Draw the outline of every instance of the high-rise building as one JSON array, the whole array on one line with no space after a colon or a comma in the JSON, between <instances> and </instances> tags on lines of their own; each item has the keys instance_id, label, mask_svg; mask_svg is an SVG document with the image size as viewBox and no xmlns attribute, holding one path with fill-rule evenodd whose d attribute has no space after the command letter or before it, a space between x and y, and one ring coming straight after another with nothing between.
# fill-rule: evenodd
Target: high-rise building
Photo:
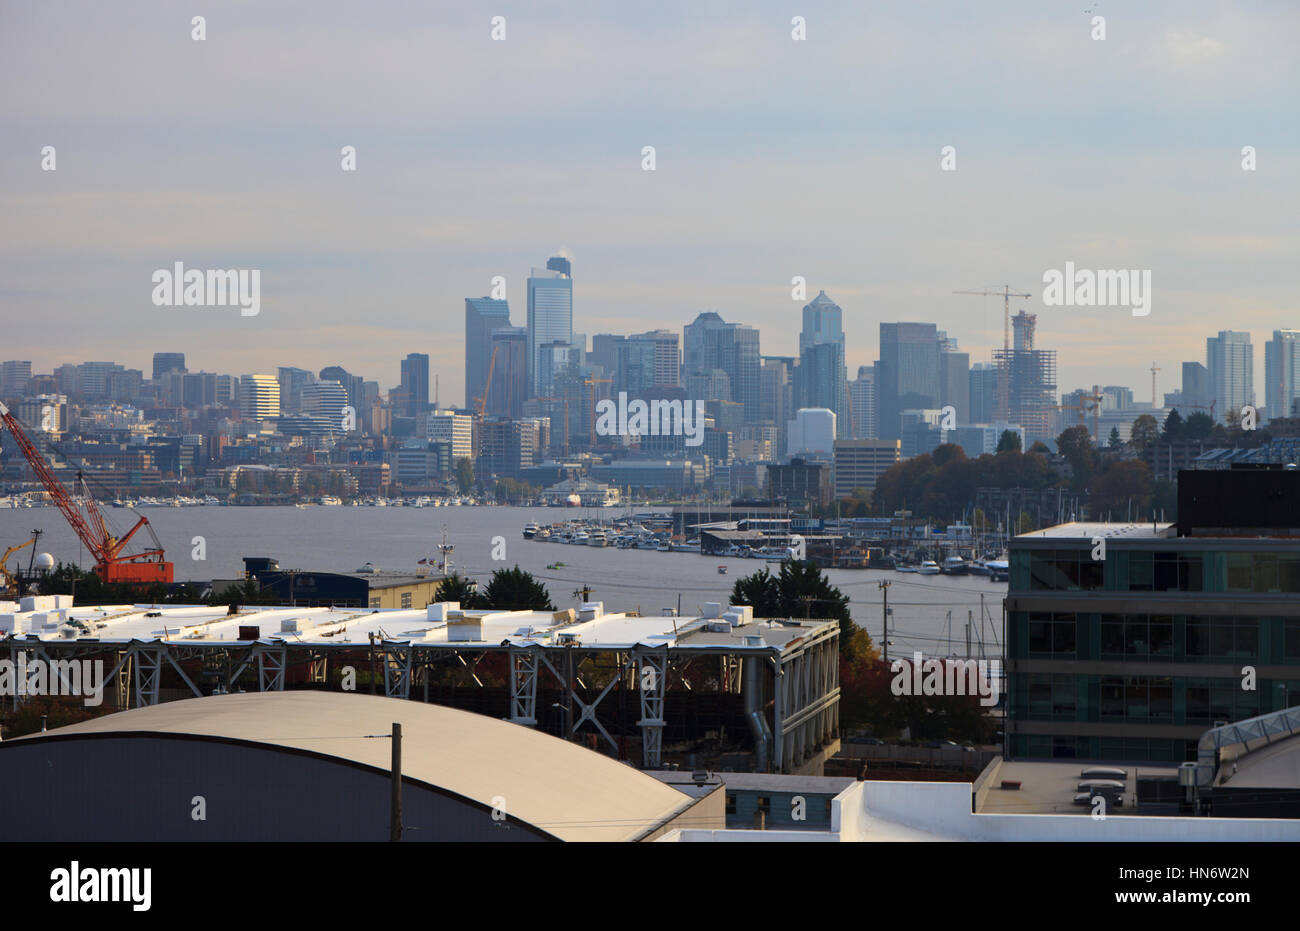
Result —
<instances>
[{"instance_id":1,"label":"high-rise building","mask_svg":"<svg viewBox=\"0 0 1300 931\"><path fill-rule=\"evenodd\" d=\"M1191 361L1182 363L1181 401L1189 408L1185 415L1198 411L1210 415L1209 407L1213 400L1213 391L1207 367L1198 362Z\"/></svg>"},{"instance_id":2,"label":"high-rise building","mask_svg":"<svg viewBox=\"0 0 1300 931\"><path fill-rule=\"evenodd\" d=\"M513 420L522 417L524 403L528 395L527 370L527 330L523 327L502 327L491 331L491 344L496 354L496 361L485 407L486 412L494 415L507 417Z\"/></svg>"},{"instance_id":3,"label":"high-rise building","mask_svg":"<svg viewBox=\"0 0 1300 931\"><path fill-rule=\"evenodd\" d=\"M569 344L573 342L573 285L570 262L562 257L551 257L545 269L533 268L527 280L528 300L527 320L531 390L540 396L546 392L543 386L552 382L554 371L544 368L542 357L543 347L556 344Z\"/></svg>"},{"instance_id":4,"label":"high-rise building","mask_svg":"<svg viewBox=\"0 0 1300 931\"><path fill-rule=\"evenodd\" d=\"M899 440L888 441L869 439L840 439L833 443L833 479L836 498L850 497L856 489L872 490L881 475L901 460L901 445Z\"/></svg>"},{"instance_id":5,"label":"high-rise building","mask_svg":"<svg viewBox=\"0 0 1300 931\"><path fill-rule=\"evenodd\" d=\"M856 439L875 439L877 430L876 412L875 373L874 366L859 366L857 378L849 383L849 404L852 436Z\"/></svg>"},{"instance_id":6,"label":"high-rise building","mask_svg":"<svg viewBox=\"0 0 1300 931\"><path fill-rule=\"evenodd\" d=\"M242 376L240 383L240 408L244 419L256 422L277 417L281 415L280 398L280 386L277 377L265 374L250 374Z\"/></svg>"},{"instance_id":7,"label":"high-rise building","mask_svg":"<svg viewBox=\"0 0 1300 931\"><path fill-rule=\"evenodd\" d=\"M360 376L352 375L340 366L329 366L321 370L319 374L319 380L331 380L339 382L346 390L348 398L348 404L358 411L365 406L364 379Z\"/></svg>"},{"instance_id":8,"label":"high-rise building","mask_svg":"<svg viewBox=\"0 0 1300 931\"><path fill-rule=\"evenodd\" d=\"M836 416L833 411L825 408L797 410L794 418L787 424L787 446L786 453L787 457L800 456L829 459L833 456L833 446L836 436Z\"/></svg>"},{"instance_id":9,"label":"high-rise building","mask_svg":"<svg viewBox=\"0 0 1300 931\"><path fill-rule=\"evenodd\" d=\"M877 432L881 439L899 439L901 435L901 411L908 409L928 409L936 407L940 393L940 343L936 326L931 323L909 323L880 323L880 358L876 365L876 392L878 409Z\"/></svg>"},{"instance_id":10,"label":"high-rise building","mask_svg":"<svg viewBox=\"0 0 1300 931\"><path fill-rule=\"evenodd\" d=\"M423 353L410 353L400 363L401 372L400 387L407 404L407 415L413 416L426 410L429 404L429 375L430 359L428 355Z\"/></svg>"},{"instance_id":11,"label":"high-rise building","mask_svg":"<svg viewBox=\"0 0 1300 931\"><path fill-rule=\"evenodd\" d=\"M453 463L462 458L473 458L473 418L469 415L456 413L450 410L437 410L429 412L427 423L429 441L450 441Z\"/></svg>"},{"instance_id":12,"label":"high-rise building","mask_svg":"<svg viewBox=\"0 0 1300 931\"><path fill-rule=\"evenodd\" d=\"M304 387L316 380L315 374L311 371L295 367L278 367L277 376L281 390L281 407L284 412L300 412L302 408L302 392Z\"/></svg>"},{"instance_id":13,"label":"high-rise building","mask_svg":"<svg viewBox=\"0 0 1300 931\"><path fill-rule=\"evenodd\" d=\"M851 432L852 426L848 418L848 401L843 344L835 341L808 345L802 352L796 375L797 394L795 403L801 407L812 408L826 408L835 412L838 435L842 438Z\"/></svg>"},{"instance_id":14,"label":"high-rise building","mask_svg":"<svg viewBox=\"0 0 1300 931\"><path fill-rule=\"evenodd\" d=\"M83 398L91 400L108 398L109 394L109 378L112 373L124 371L122 366L112 362L99 362L91 361L77 365L79 392Z\"/></svg>"},{"instance_id":15,"label":"high-rise building","mask_svg":"<svg viewBox=\"0 0 1300 931\"><path fill-rule=\"evenodd\" d=\"M1273 338L1265 343L1265 399L1268 419L1290 417L1293 402L1300 397L1300 329L1282 329L1273 331Z\"/></svg>"},{"instance_id":16,"label":"high-rise building","mask_svg":"<svg viewBox=\"0 0 1300 931\"><path fill-rule=\"evenodd\" d=\"M773 425L778 432L776 451L784 450L787 423L792 417L795 409L793 395L793 374L796 369L796 360L792 357L763 356L760 372L760 393L759 422Z\"/></svg>"},{"instance_id":17,"label":"high-rise building","mask_svg":"<svg viewBox=\"0 0 1300 931\"><path fill-rule=\"evenodd\" d=\"M1037 315L1021 311L1013 319L1014 341L1012 350L994 350L994 359L999 368L999 377L1005 374L1007 381L1009 420L1023 426L1026 440L1030 445L1038 441L1051 441L1056 435L1058 418L1055 350L1034 349L1034 343ZM1006 419L999 410L997 419Z\"/></svg>"},{"instance_id":18,"label":"high-rise building","mask_svg":"<svg viewBox=\"0 0 1300 931\"><path fill-rule=\"evenodd\" d=\"M465 299L465 407L472 407L482 395L486 385L491 356L491 335L494 330L510 325L508 301L483 297Z\"/></svg>"},{"instance_id":19,"label":"high-rise building","mask_svg":"<svg viewBox=\"0 0 1300 931\"><path fill-rule=\"evenodd\" d=\"M843 349L845 340L842 322L842 309L821 290L817 296L803 308L799 348L801 356L810 347L826 343L838 343Z\"/></svg>"},{"instance_id":20,"label":"high-rise building","mask_svg":"<svg viewBox=\"0 0 1300 931\"><path fill-rule=\"evenodd\" d=\"M689 376L704 374L714 367L718 367L707 358L706 334L712 330L726 325L718 313L711 311L707 311L699 314L694 321L683 328L683 351L682 372L683 380Z\"/></svg>"},{"instance_id":21,"label":"high-rise building","mask_svg":"<svg viewBox=\"0 0 1300 931\"><path fill-rule=\"evenodd\" d=\"M335 381L324 380L314 382L303 387L301 392L303 413L322 419L328 425L331 436L343 432L344 419L343 412L348 403L346 391L342 385Z\"/></svg>"},{"instance_id":22,"label":"high-rise building","mask_svg":"<svg viewBox=\"0 0 1300 931\"><path fill-rule=\"evenodd\" d=\"M1253 347L1248 332L1223 330L1215 337L1207 338L1207 367L1216 410L1215 417L1218 422L1223 423L1230 413L1239 416L1243 406L1254 405L1253 372Z\"/></svg>"},{"instance_id":23,"label":"high-rise building","mask_svg":"<svg viewBox=\"0 0 1300 931\"><path fill-rule=\"evenodd\" d=\"M153 354L152 373L152 380L158 382L165 373L172 371L178 371L183 373L187 371L184 353L170 352L157 352Z\"/></svg>"},{"instance_id":24,"label":"high-rise building","mask_svg":"<svg viewBox=\"0 0 1300 931\"><path fill-rule=\"evenodd\" d=\"M12 360L3 362L0 366L0 397L9 398L21 398L26 392L27 386L32 377L32 363L28 361L22 361Z\"/></svg>"},{"instance_id":25,"label":"high-rise building","mask_svg":"<svg viewBox=\"0 0 1300 931\"><path fill-rule=\"evenodd\" d=\"M719 369L726 373L730 384L731 396L719 400L734 400L744 405L747 420L758 420L760 413L759 392L760 374L760 335L757 329L747 325L732 323L704 330L704 343L705 371Z\"/></svg>"},{"instance_id":26,"label":"high-rise building","mask_svg":"<svg viewBox=\"0 0 1300 931\"><path fill-rule=\"evenodd\" d=\"M940 408L951 406L955 411L957 424L971 424L970 385L970 360L969 353L959 351L956 339L947 337L945 333L940 332L940 353L939 357L940 375L940 390L938 400Z\"/></svg>"},{"instance_id":27,"label":"high-rise building","mask_svg":"<svg viewBox=\"0 0 1300 931\"><path fill-rule=\"evenodd\" d=\"M996 366L991 363L980 362L972 365L969 375L970 424L989 424L995 419L997 402L997 384L998 374Z\"/></svg>"}]
</instances>

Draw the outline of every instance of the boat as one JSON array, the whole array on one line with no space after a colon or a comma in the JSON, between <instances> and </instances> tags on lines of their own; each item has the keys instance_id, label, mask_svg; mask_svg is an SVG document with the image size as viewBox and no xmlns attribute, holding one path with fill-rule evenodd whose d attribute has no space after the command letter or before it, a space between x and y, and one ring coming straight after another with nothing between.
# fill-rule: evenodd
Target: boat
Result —
<instances>
[{"instance_id":1,"label":"boat","mask_svg":"<svg viewBox=\"0 0 1300 931\"><path fill-rule=\"evenodd\" d=\"M1001 559L999 560L991 560L985 563L989 571L991 581L998 582L1005 582L1009 581L1009 561Z\"/></svg>"},{"instance_id":2,"label":"boat","mask_svg":"<svg viewBox=\"0 0 1300 931\"><path fill-rule=\"evenodd\" d=\"M321 497L319 500L319 504L323 506L341 506L343 502L340 498L333 496L326 495Z\"/></svg>"},{"instance_id":3,"label":"boat","mask_svg":"<svg viewBox=\"0 0 1300 931\"><path fill-rule=\"evenodd\" d=\"M933 560L924 560L916 570L920 575L938 575L941 571L941 567Z\"/></svg>"},{"instance_id":4,"label":"boat","mask_svg":"<svg viewBox=\"0 0 1300 931\"><path fill-rule=\"evenodd\" d=\"M903 564L901 563L896 563L894 567L895 571L902 573L918 573L918 567L914 565Z\"/></svg>"},{"instance_id":5,"label":"boat","mask_svg":"<svg viewBox=\"0 0 1300 931\"><path fill-rule=\"evenodd\" d=\"M946 575L966 575L970 569L967 564L960 556L950 556L944 559L941 569L942 573Z\"/></svg>"},{"instance_id":6,"label":"boat","mask_svg":"<svg viewBox=\"0 0 1300 931\"><path fill-rule=\"evenodd\" d=\"M672 548L670 544L666 542L660 542L655 547L656 551L661 552L670 552Z\"/></svg>"},{"instance_id":7,"label":"boat","mask_svg":"<svg viewBox=\"0 0 1300 931\"><path fill-rule=\"evenodd\" d=\"M728 567L725 565L718 565L717 570L719 575L725 575L728 571Z\"/></svg>"},{"instance_id":8,"label":"boat","mask_svg":"<svg viewBox=\"0 0 1300 931\"><path fill-rule=\"evenodd\" d=\"M529 523L524 526L522 533L524 539L534 539L540 528L536 523Z\"/></svg>"},{"instance_id":9,"label":"boat","mask_svg":"<svg viewBox=\"0 0 1300 931\"><path fill-rule=\"evenodd\" d=\"M576 545L587 545L589 538L589 534L585 531L580 530L572 538L571 542Z\"/></svg>"},{"instance_id":10,"label":"boat","mask_svg":"<svg viewBox=\"0 0 1300 931\"><path fill-rule=\"evenodd\" d=\"M607 540L605 532L598 529L590 531L587 535L587 546L603 547L607 545Z\"/></svg>"}]
</instances>

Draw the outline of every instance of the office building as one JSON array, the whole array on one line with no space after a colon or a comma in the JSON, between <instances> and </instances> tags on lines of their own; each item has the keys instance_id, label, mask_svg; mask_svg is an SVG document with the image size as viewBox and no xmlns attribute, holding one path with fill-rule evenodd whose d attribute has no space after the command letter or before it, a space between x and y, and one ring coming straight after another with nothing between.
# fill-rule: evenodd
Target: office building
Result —
<instances>
[{"instance_id":1,"label":"office building","mask_svg":"<svg viewBox=\"0 0 1300 931\"><path fill-rule=\"evenodd\" d=\"M707 355L706 334L711 330L725 326L724 322L717 312L707 311L699 314L692 323L685 325L683 329L683 350L682 373L683 379L693 375L703 374L717 366Z\"/></svg>"},{"instance_id":2,"label":"office building","mask_svg":"<svg viewBox=\"0 0 1300 931\"><path fill-rule=\"evenodd\" d=\"M315 381L316 377L314 373L308 370L294 367L278 367L277 372L277 379L280 385L281 393L281 405L282 411L291 412L300 412L302 408L302 391L305 386Z\"/></svg>"},{"instance_id":3,"label":"office building","mask_svg":"<svg viewBox=\"0 0 1300 931\"><path fill-rule=\"evenodd\" d=\"M927 409L936 407L940 392L940 343L936 326L931 323L880 323L880 358L875 367L878 412L877 433L881 439L901 439L901 411L908 409Z\"/></svg>"},{"instance_id":4,"label":"office building","mask_svg":"<svg viewBox=\"0 0 1300 931\"><path fill-rule=\"evenodd\" d=\"M1006 606L1009 686L1008 747L1011 757L1076 758L1141 762L1178 762L1196 758L1197 741L1210 727L1295 705L1300 683L1300 553L1295 508L1278 504L1300 500L1300 471L1275 467L1185 471L1178 474L1178 523L1132 524L1070 523L1014 537L1010 551L1010 591ZM1244 669L1253 671L1253 688L1243 687ZM1098 537L1105 541L1104 558L1095 559Z\"/></svg>"},{"instance_id":5,"label":"office building","mask_svg":"<svg viewBox=\"0 0 1300 931\"><path fill-rule=\"evenodd\" d=\"M349 404L357 411L367 407L364 381L361 376L352 375L340 366L329 366L321 370L319 374L319 380L329 380L336 381L343 386L347 394Z\"/></svg>"},{"instance_id":6,"label":"office building","mask_svg":"<svg viewBox=\"0 0 1300 931\"><path fill-rule=\"evenodd\" d=\"M940 408L951 406L954 410L957 424L967 424L978 422L971 419L970 387L970 354L957 349L957 339L948 337L940 331L940 346L939 363L940 385L938 404Z\"/></svg>"},{"instance_id":7,"label":"office building","mask_svg":"<svg viewBox=\"0 0 1300 931\"><path fill-rule=\"evenodd\" d=\"M23 396L32 377L32 363L28 361L11 360L0 363L0 397L17 399Z\"/></svg>"},{"instance_id":8,"label":"office building","mask_svg":"<svg viewBox=\"0 0 1300 931\"><path fill-rule=\"evenodd\" d=\"M839 498L850 497L854 491L859 489L872 490L881 475L901 460L901 443L897 440L890 441L870 439L842 439L833 442L833 469L834 497Z\"/></svg>"},{"instance_id":9,"label":"office building","mask_svg":"<svg viewBox=\"0 0 1300 931\"><path fill-rule=\"evenodd\" d=\"M523 327L503 327L491 331L491 344L496 360L484 410L492 415L516 419L522 418L523 406L528 394L527 371L527 330Z\"/></svg>"},{"instance_id":10,"label":"office building","mask_svg":"<svg viewBox=\"0 0 1300 931\"><path fill-rule=\"evenodd\" d=\"M802 352L799 365L796 371L796 404L804 408L825 408L834 412L838 431L841 439L851 432L852 426L848 417L848 392L842 343L825 342L810 345Z\"/></svg>"},{"instance_id":11,"label":"office building","mask_svg":"<svg viewBox=\"0 0 1300 931\"><path fill-rule=\"evenodd\" d=\"M279 382L275 376L260 374L243 375L240 381L240 407L243 418L254 423L277 417L281 414Z\"/></svg>"},{"instance_id":12,"label":"office building","mask_svg":"<svg viewBox=\"0 0 1300 931\"><path fill-rule=\"evenodd\" d=\"M330 429L330 435L337 436L344 431L344 409L348 404L346 391L341 384L335 381L317 381L302 388L302 407L303 413L322 420Z\"/></svg>"},{"instance_id":13,"label":"office building","mask_svg":"<svg viewBox=\"0 0 1300 931\"><path fill-rule=\"evenodd\" d=\"M833 445L836 438L836 416L834 412L825 408L799 409L787 426L787 446L786 453L788 457L798 456L830 460L833 454Z\"/></svg>"},{"instance_id":14,"label":"office building","mask_svg":"<svg viewBox=\"0 0 1300 931\"><path fill-rule=\"evenodd\" d=\"M429 405L429 355L421 353L410 353L400 363L400 389L407 407L406 412L408 416L413 416L427 409Z\"/></svg>"},{"instance_id":15,"label":"office building","mask_svg":"<svg viewBox=\"0 0 1300 931\"><path fill-rule=\"evenodd\" d=\"M538 396L547 394L555 372L547 367L542 357L544 347L571 344L574 340L572 325L573 317L573 283L569 261L561 257L552 257L545 269L533 268L527 280L527 324L531 391Z\"/></svg>"},{"instance_id":16,"label":"office building","mask_svg":"<svg viewBox=\"0 0 1300 931\"><path fill-rule=\"evenodd\" d=\"M1207 368L1216 411L1215 418L1218 423L1226 423L1228 415L1239 416L1243 406L1254 404L1253 373L1254 369L1253 350L1249 332L1224 330L1214 337L1207 338Z\"/></svg>"},{"instance_id":17,"label":"office building","mask_svg":"<svg viewBox=\"0 0 1300 931\"><path fill-rule=\"evenodd\" d=\"M969 397L970 409L969 422L975 424L990 424L997 416L998 370L994 364L981 362L972 364L969 374Z\"/></svg>"},{"instance_id":18,"label":"office building","mask_svg":"<svg viewBox=\"0 0 1300 931\"><path fill-rule=\"evenodd\" d=\"M187 372L184 353L170 352L155 352L152 358L152 380L157 383L165 373L174 371Z\"/></svg>"},{"instance_id":19,"label":"office building","mask_svg":"<svg viewBox=\"0 0 1300 931\"><path fill-rule=\"evenodd\" d=\"M473 458L473 417L467 414L462 414L449 410L430 411L427 421L427 438L432 441L445 441L450 443L453 462L463 458Z\"/></svg>"},{"instance_id":20,"label":"office building","mask_svg":"<svg viewBox=\"0 0 1300 931\"><path fill-rule=\"evenodd\" d=\"M1265 400L1268 419L1273 419L1289 417L1294 403L1300 396L1300 329L1282 329L1273 331L1273 338L1265 343Z\"/></svg>"},{"instance_id":21,"label":"office building","mask_svg":"<svg viewBox=\"0 0 1300 931\"><path fill-rule=\"evenodd\" d=\"M482 297L465 299L465 406L472 407L483 394L486 385L492 350L491 335L493 331L510 325L508 301Z\"/></svg>"}]
</instances>

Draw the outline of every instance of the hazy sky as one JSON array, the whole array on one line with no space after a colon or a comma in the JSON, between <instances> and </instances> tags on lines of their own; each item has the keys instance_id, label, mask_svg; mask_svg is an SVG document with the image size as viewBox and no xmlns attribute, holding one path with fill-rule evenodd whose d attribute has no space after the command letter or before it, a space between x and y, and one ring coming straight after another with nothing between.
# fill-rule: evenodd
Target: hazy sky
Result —
<instances>
[{"instance_id":1,"label":"hazy sky","mask_svg":"<svg viewBox=\"0 0 1300 931\"><path fill-rule=\"evenodd\" d=\"M338 364L390 388L406 352L429 352L444 404L463 400L463 298L487 293L493 275L507 277L513 324L526 323L526 271L562 249L574 259L574 329L589 334L680 327L706 308L761 328L763 353L796 354L801 303L790 299L790 278L804 275L812 298L823 287L844 309L850 375L876 358L880 321L935 321L981 362L1001 339L1001 299L953 296L951 290L1007 284L1034 295L1039 347L1059 350L1060 388L1125 383L1149 401L1151 361L1161 366L1160 393L1177 388L1182 360L1204 361L1206 336L1228 327L1254 334L1257 402L1263 403L1263 344L1275 328L1296 327L1300 4L1172 2L726 3L344 2L61 3L0 1L0 299L4 303L0 358L30 359L41 373L63 362L107 359L149 371L153 351L185 351L190 370L242 373ZM153 307L151 273L180 259L190 268L261 268L262 310L255 318L229 308ZM1126 308L1043 307L1043 275L1071 260L1077 267L1151 269L1152 314L1135 319ZM1088 9L1106 18L1106 40L1094 41ZM358 171L340 170L342 146L356 146ZM957 171L940 171L940 149L957 148ZM56 147L57 171L41 171L41 147ZM1241 170L1244 145L1257 148L1258 171ZM506 16L506 41L490 39L492 16ZM207 40L192 40L191 16L206 16ZM657 171L641 170L644 145L656 146ZM791 40L793 16L806 18L807 40Z\"/></svg>"}]
</instances>

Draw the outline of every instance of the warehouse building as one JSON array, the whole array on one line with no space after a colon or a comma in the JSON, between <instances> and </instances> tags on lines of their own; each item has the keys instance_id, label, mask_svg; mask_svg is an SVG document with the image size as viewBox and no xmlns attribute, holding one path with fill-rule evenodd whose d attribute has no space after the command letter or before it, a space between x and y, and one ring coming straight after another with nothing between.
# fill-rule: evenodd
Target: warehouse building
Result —
<instances>
[{"instance_id":1,"label":"warehouse building","mask_svg":"<svg viewBox=\"0 0 1300 931\"><path fill-rule=\"evenodd\" d=\"M6 778L9 806L0 833L6 841L109 842L389 841L392 807L392 724L401 724L401 839L412 841L648 841L681 827L724 827L722 792L689 796L619 762L570 743L507 722L440 706L365 695L307 691L226 695L178 701L120 713L0 743L0 771Z\"/></svg>"}]
</instances>

